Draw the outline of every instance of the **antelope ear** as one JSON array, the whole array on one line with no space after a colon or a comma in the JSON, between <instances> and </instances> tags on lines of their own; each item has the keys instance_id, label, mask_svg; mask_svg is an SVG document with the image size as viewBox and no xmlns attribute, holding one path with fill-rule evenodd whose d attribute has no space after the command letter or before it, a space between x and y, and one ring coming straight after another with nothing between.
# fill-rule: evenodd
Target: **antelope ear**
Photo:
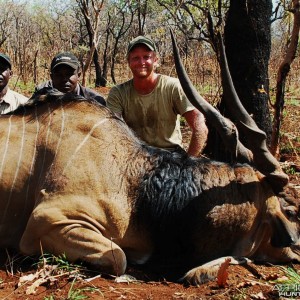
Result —
<instances>
[{"instance_id":1,"label":"antelope ear","mask_svg":"<svg viewBox=\"0 0 300 300\"><path fill-rule=\"evenodd\" d=\"M299 237L297 232L293 223L289 221L283 213L279 202L277 198L272 197L267 200L266 206L267 204L267 210L270 217L270 226L272 231L271 240L271 246L279 248L286 247L290 246L294 244L298 241Z\"/></svg>"},{"instance_id":2,"label":"antelope ear","mask_svg":"<svg viewBox=\"0 0 300 300\"><path fill-rule=\"evenodd\" d=\"M286 222L278 218L275 219L277 219L272 222L273 231L271 239L271 245L274 247L281 248L290 246L296 243L292 228L288 227L292 225L286 224Z\"/></svg>"}]
</instances>

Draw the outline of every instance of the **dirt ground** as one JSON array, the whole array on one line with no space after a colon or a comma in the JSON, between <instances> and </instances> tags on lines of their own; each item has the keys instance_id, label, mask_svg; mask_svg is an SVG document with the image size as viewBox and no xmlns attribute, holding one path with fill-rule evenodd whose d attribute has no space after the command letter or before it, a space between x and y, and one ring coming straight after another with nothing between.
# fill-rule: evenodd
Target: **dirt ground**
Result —
<instances>
[{"instance_id":1,"label":"dirt ground","mask_svg":"<svg viewBox=\"0 0 300 300\"><path fill-rule=\"evenodd\" d=\"M216 280L202 285L198 287L188 286L178 283L169 281L157 275L133 268L129 268L126 276L117 278L105 277L99 273L73 270L68 264L63 270L54 269L56 267L46 264L37 270L36 265L37 260L16 256L3 250L0 254L0 299L26 299L35 300L39 299L50 300L71 299L75 300L86 299L135 299L154 300L177 299L185 300L208 299L286 299L278 296L277 283L286 280L286 271L288 266L256 265L252 263L246 265L228 266L228 278L223 280L224 286L220 286ZM300 106L293 106L288 109L289 116L283 125L284 133L282 137L283 150L281 159L282 165L289 174L293 186L300 192L300 164L299 155L300 143L299 138ZM300 276L300 265L288 265L293 267ZM296 297L288 299L296 299Z\"/></svg>"},{"instance_id":2,"label":"dirt ground","mask_svg":"<svg viewBox=\"0 0 300 300\"><path fill-rule=\"evenodd\" d=\"M183 300L218 299L279 299L275 284L285 279L285 273L279 266L265 266L250 264L246 266L229 266L228 271L228 278L225 287L220 287L215 280L197 287L191 286L185 286L181 284L167 281L162 278L154 281L147 277L146 273L140 274L143 279L130 282L126 282L127 278L118 278L119 282L114 278L102 278L100 274L87 273L86 276L76 277L70 273L65 271L61 274L51 275L45 278L44 283L40 285L42 280L42 276L31 281L28 280L20 283L20 278L25 275L30 275L34 274L35 270L17 271L13 274L1 267L0 276L1 280L0 287L0 299L33 299L31 300L42 299L52 300L65 299L135 299L156 300L179 299ZM138 279L136 270L129 270L128 274L133 274ZM300 266L297 265L293 267L300 272Z\"/></svg>"}]
</instances>

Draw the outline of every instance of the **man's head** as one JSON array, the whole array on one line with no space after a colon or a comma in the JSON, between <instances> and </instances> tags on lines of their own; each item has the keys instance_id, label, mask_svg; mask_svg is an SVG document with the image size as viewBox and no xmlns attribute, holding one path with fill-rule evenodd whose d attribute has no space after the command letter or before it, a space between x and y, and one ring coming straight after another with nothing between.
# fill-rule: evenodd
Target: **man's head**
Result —
<instances>
[{"instance_id":1,"label":"man's head","mask_svg":"<svg viewBox=\"0 0 300 300\"><path fill-rule=\"evenodd\" d=\"M56 55L53 59L51 63L51 72L50 74L53 86L55 88L64 93L69 92L74 92L77 86L81 73L79 72L80 66L79 62L77 58L74 54L68 52L64 52Z\"/></svg>"},{"instance_id":2,"label":"man's head","mask_svg":"<svg viewBox=\"0 0 300 300\"><path fill-rule=\"evenodd\" d=\"M157 52L157 49L155 43L150 39L144 36L138 36L131 41L128 46L127 53L128 55L136 46L140 45L144 45L151 51Z\"/></svg>"},{"instance_id":3,"label":"man's head","mask_svg":"<svg viewBox=\"0 0 300 300\"><path fill-rule=\"evenodd\" d=\"M138 36L131 41L128 46L127 53L127 57L129 66L132 72L134 77L147 77L154 72L158 64L158 60L157 49L155 43L150 39L144 36Z\"/></svg>"},{"instance_id":4,"label":"man's head","mask_svg":"<svg viewBox=\"0 0 300 300\"><path fill-rule=\"evenodd\" d=\"M13 74L11 68L12 67L10 58L6 55L2 53L0 53L0 90L3 90L7 85L9 81Z\"/></svg>"}]
</instances>

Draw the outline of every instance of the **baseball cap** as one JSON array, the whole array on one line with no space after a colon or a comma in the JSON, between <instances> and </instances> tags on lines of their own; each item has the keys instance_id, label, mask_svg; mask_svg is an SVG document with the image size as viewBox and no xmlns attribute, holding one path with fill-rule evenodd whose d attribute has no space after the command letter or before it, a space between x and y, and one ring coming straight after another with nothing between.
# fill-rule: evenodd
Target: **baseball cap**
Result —
<instances>
[{"instance_id":1,"label":"baseball cap","mask_svg":"<svg viewBox=\"0 0 300 300\"><path fill-rule=\"evenodd\" d=\"M56 55L53 59L51 63L51 71L59 65L67 65L75 69L79 68L80 65L78 60L76 56L73 54L69 52L64 52Z\"/></svg>"},{"instance_id":2,"label":"baseball cap","mask_svg":"<svg viewBox=\"0 0 300 300\"><path fill-rule=\"evenodd\" d=\"M12 64L11 66L11 61L9 57L10 56L5 55L7 54L0 53L0 60L5 61L5 64L6 62L9 66L11 70Z\"/></svg>"},{"instance_id":3,"label":"baseball cap","mask_svg":"<svg viewBox=\"0 0 300 300\"><path fill-rule=\"evenodd\" d=\"M133 48L134 47L139 44L143 44L147 46L151 51L153 51L157 52L157 49L154 42L150 39L144 36L138 36L131 41L128 46L127 53L129 53Z\"/></svg>"}]
</instances>

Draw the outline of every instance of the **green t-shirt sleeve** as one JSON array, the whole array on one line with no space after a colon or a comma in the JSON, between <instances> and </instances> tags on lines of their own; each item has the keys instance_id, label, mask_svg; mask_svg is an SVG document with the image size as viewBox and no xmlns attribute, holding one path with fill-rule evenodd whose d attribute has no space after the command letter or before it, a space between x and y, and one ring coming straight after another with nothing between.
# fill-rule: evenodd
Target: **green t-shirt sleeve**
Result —
<instances>
[{"instance_id":1,"label":"green t-shirt sleeve","mask_svg":"<svg viewBox=\"0 0 300 300\"><path fill-rule=\"evenodd\" d=\"M186 96L182 88L178 79L176 79L173 84L172 98L173 104L177 113L181 115L182 115L187 112L192 110L195 108L190 102Z\"/></svg>"},{"instance_id":2,"label":"green t-shirt sleeve","mask_svg":"<svg viewBox=\"0 0 300 300\"><path fill-rule=\"evenodd\" d=\"M116 86L111 89L107 98L107 107L112 111L116 113L121 113L121 115L123 111L122 102L122 97L120 91L117 86Z\"/></svg>"}]
</instances>

